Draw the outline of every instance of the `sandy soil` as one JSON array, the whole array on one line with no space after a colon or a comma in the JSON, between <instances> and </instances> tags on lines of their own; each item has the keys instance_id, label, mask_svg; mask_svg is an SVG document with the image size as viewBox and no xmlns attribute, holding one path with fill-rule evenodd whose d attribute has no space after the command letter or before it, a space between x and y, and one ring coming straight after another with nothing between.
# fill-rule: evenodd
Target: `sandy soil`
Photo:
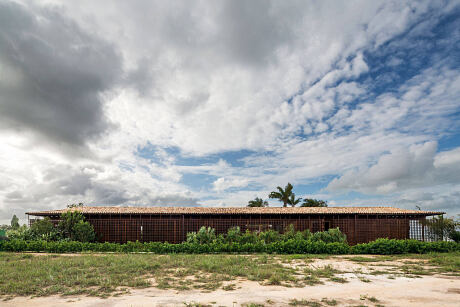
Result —
<instances>
[{"instance_id":1,"label":"sandy soil","mask_svg":"<svg viewBox=\"0 0 460 307\"><path fill-rule=\"evenodd\" d=\"M234 307L241 306L247 303L259 303L268 306L288 306L290 300L295 299L299 300L320 301L324 298L337 300L337 306L354 306L358 305L373 306L381 305L388 306L460 306L460 277L438 275L424 276L420 278L410 278L402 276L396 276L390 280L387 275L369 275L372 270L387 270L397 263L388 263L389 267L383 266L381 262L375 265L368 263L360 264L338 258L331 259L315 260L307 265L314 267L319 267L330 264L336 268L347 272L336 276L344 277L350 282L342 284L327 281L322 285L308 286L301 288L290 288L279 286L265 286L258 283L244 280L235 282L237 286L235 290L225 291L221 289L211 292L203 292L199 290L180 291L172 290L161 290L153 287L139 290L134 288L129 294L118 297L112 297L105 299L82 296L63 297L59 296L32 298L18 297L8 301L0 301L0 306L71 306L75 305L80 306L183 306L187 303L193 302L215 306L229 306ZM371 302L366 298L376 297L379 302ZM368 279L369 283L361 281L359 277ZM328 306L324 302L322 306ZM361 273L356 273L358 269Z\"/></svg>"}]
</instances>

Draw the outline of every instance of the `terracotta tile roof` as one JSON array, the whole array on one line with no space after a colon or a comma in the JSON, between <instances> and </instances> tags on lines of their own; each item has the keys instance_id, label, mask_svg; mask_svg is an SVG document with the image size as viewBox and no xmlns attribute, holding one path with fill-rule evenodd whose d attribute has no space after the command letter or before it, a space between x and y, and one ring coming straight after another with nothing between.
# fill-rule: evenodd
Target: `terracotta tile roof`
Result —
<instances>
[{"instance_id":1,"label":"terracotta tile roof","mask_svg":"<svg viewBox=\"0 0 460 307\"><path fill-rule=\"evenodd\" d=\"M28 215L39 216L57 215L70 210L77 210L87 214L364 214L377 215L381 214L398 215L420 215L424 216L444 214L444 212L409 210L390 207L285 207L258 207L254 208L246 207L228 207L224 208L210 207L88 207L83 207L69 208L58 210L31 212L27 212Z\"/></svg>"}]
</instances>

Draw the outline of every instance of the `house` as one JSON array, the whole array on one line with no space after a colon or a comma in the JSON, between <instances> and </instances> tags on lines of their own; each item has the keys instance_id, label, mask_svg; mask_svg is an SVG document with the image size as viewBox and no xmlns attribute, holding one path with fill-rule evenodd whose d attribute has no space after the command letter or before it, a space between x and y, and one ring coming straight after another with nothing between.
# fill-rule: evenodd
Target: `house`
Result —
<instances>
[{"instance_id":1,"label":"house","mask_svg":"<svg viewBox=\"0 0 460 307\"><path fill-rule=\"evenodd\" d=\"M216 229L217 234L226 233L229 228L239 226L241 230L262 231L271 229L283 232L286 227L292 224L296 230L302 231L308 229L312 232L323 231L337 227L347 235L347 239L350 244L365 243L379 238L412 239L425 240L425 229L421 222L428 216L444 214L444 212L409 210L387 207L258 207L254 208L246 207L224 208L202 207L88 207L84 206L57 210L33 212L25 213L30 216L41 217L48 217L56 224L59 220L61 213L71 210L81 211L85 217L94 227L100 242L114 242L121 243L138 240L142 242L159 241L174 243L185 241L188 232L198 231L202 226L209 226Z\"/></svg>"}]
</instances>

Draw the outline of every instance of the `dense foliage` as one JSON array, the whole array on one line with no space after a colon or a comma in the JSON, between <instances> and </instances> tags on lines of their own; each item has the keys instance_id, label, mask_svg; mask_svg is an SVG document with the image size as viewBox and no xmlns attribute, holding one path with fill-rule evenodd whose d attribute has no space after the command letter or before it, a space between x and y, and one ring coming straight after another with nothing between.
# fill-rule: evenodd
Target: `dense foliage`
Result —
<instances>
[{"instance_id":1,"label":"dense foliage","mask_svg":"<svg viewBox=\"0 0 460 307\"><path fill-rule=\"evenodd\" d=\"M266 207L268 206L268 202L263 200L262 198L257 197L253 200L248 201L248 207Z\"/></svg>"},{"instance_id":2,"label":"dense foliage","mask_svg":"<svg viewBox=\"0 0 460 307\"><path fill-rule=\"evenodd\" d=\"M200 244L221 243L231 244L233 243L244 244L248 243L253 244L268 244L280 241L296 240L301 241L321 241L327 243L346 243L346 235L341 232L338 228L328 230L328 231L312 233L308 230L302 232L296 231L291 223L285 230L283 234L273 230L270 230L258 232L252 232L248 230L242 233L239 227L233 227L228 230L227 234L221 234L216 236L214 228L202 226L198 232L192 232L187 234L187 242Z\"/></svg>"},{"instance_id":3,"label":"dense foliage","mask_svg":"<svg viewBox=\"0 0 460 307\"><path fill-rule=\"evenodd\" d=\"M70 240L74 240L84 242L90 242L95 240L95 233L92 225L84 220L85 219L82 213L78 211L68 211L61 214L60 221L57 228L61 234L64 238L69 238Z\"/></svg>"},{"instance_id":4,"label":"dense foliage","mask_svg":"<svg viewBox=\"0 0 460 307\"><path fill-rule=\"evenodd\" d=\"M10 225L11 223L11 228L14 229L18 229L20 227L19 222L19 218L15 215L13 215L12 219Z\"/></svg>"},{"instance_id":5,"label":"dense foliage","mask_svg":"<svg viewBox=\"0 0 460 307\"><path fill-rule=\"evenodd\" d=\"M61 215L59 224L55 227L51 221L47 218L35 221L30 228L25 225L16 228L10 227L6 232L7 239L12 240L18 240L29 241L33 240L56 241L73 241L90 242L95 241L96 237L93 226L88 222L84 220L84 216L79 212L66 212Z\"/></svg>"},{"instance_id":6,"label":"dense foliage","mask_svg":"<svg viewBox=\"0 0 460 307\"><path fill-rule=\"evenodd\" d=\"M460 244L453 242L422 242L414 240L401 240L379 239L373 242L351 246L347 245L345 235L341 233L339 229L331 229L327 231L312 233L308 231L298 232L290 225L283 234L273 230L261 232L241 232L239 227L235 227L228 230L227 234L216 235L214 229L209 227L202 227L198 232L188 233L186 242L175 244L156 242L143 243L139 242L129 242L125 244L107 243L94 243L74 241L54 241L23 239L14 239L7 241L0 241L0 251L15 251L54 252L58 253L69 252L149 252L161 254L170 253L265 253L292 254L394 254L460 251ZM44 221L40 227L50 231L49 226ZM76 225L82 225L86 222L79 221Z\"/></svg>"},{"instance_id":7,"label":"dense foliage","mask_svg":"<svg viewBox=\"0 0 460 307\"><path fill-rule=\"evenodd\" d=\"M304 199L304 201L301 205L301 207L326 207L328 206L327 201L314 199Z\"/></svg>"},{"instance_id":8,"label":"dense foliage","mask_svg":"<svg viewBox=\"0 0 460 307\"><path fill-rule=\"evenodd\" d=\"M20 252L24 251L60 253L73 252L148 252L160 254L175 253L189 253L193 254L212 253L266 253L289 254L383 254L387 255L394 254L414 253L447 252L460 251L460 243L442 241L436 242L424 242L412 240L379 239L372 242L350 246L345 243L326 243L322 241L316 241L290 239L266 244L261 242L253 243L234 243L214 242L206 244L184 242L179 244L156 242L143 243L139 242L129 242L125 244L107 243L95 243L72 241L50 241L38 240L32 241L18 240L0 241L0 251L9 251Z\"/></svg>"}]
</instances>

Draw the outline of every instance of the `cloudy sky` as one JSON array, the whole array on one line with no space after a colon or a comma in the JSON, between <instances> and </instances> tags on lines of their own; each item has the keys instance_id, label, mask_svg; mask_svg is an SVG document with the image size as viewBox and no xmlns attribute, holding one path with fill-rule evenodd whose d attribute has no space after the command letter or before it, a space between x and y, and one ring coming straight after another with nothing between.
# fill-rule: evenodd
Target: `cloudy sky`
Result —
<instances>
[{"instance_id":1,"label":"cloudy sky","mask_svg":"<svg viewBox=\"0 0 460 307\"><path fill-rule=\"evenodd\" d=\"M460 212L460 1L147 1L0 1L0 223L8 223L14 213L24 220L24 211L60 208L77 201L92 205L181 206L244 206L255 196L265 198L277 186L292 182L296 196L323 199L336 206L365 205L390 205L403 208L447 211L451 216Z\"/></svg>"}]
</instances>

